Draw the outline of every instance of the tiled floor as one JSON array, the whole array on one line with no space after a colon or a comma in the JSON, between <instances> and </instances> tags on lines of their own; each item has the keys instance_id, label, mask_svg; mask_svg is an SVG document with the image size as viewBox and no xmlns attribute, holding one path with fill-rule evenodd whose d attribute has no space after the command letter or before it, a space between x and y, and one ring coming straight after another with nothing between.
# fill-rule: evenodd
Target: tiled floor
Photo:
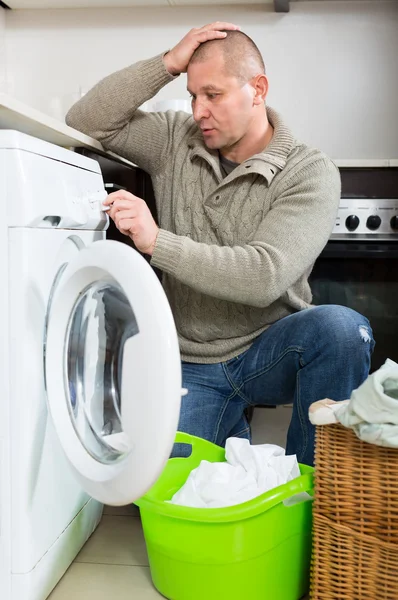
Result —
<instances>
[{"instance_id":1,"label":"tiled floor","mask_svg":"<svg viewBox=\"0 0 398 600\"><path fill-rule=\"evenodd\" d=\"M152 586L145 547L138 510L132 506L119 508L105 507L103 518L99 526L50 596L49 600L117 600L158 600L162 597ZM291 416L291 407L281 407L277 409L256 409L252 423L253 443L276 443L285 447L286 430Z\"/></svg>"}]
</instances>

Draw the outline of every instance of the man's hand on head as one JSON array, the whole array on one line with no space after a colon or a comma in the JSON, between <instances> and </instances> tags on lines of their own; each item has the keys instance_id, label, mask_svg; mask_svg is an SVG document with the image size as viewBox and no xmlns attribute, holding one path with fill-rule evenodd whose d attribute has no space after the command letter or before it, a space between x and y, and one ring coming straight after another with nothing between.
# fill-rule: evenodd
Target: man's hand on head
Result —
<instances>
[{"instance_id":1,"label":"man's hand on head","mask_svg":"<svg viewBox=\"0 0 398 600\"><path fill-rule=\"evenodd\" d=\"M195 28L190 30L178 44L165 54L163 59L167 70L171 74L175 76L187 71L188 65L191 58L196 49L203 43L215 39L221 39L225 38L227 34L224 30L240 30L240 27L231 23L218 21L207 25L201 28Z\"/></svg>"}]
</instances>

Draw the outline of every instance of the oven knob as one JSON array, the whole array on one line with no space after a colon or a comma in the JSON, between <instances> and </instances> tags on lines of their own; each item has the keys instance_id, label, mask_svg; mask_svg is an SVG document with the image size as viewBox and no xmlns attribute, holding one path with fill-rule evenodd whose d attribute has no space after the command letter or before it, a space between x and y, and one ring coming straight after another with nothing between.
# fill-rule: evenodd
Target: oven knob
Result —
<instances>
[{"instance_id":1,"label":"oven knob","mask_svg":"<svg viewBox=\"0 0 398 600\"><path fill-rule=\"evenodd\" d=\"M392 229L394 230L398 230L398 216L395 216L391 218L390 223Z\"/></svg>"},{"instance_id":2,"label":"oven knob","mask_svg":"<svg viewBox=\"0 0 398 600\"><path fill-rule=\"evenodd\" d=\"M358 217L354 215L349 215L351 216L348 216L345 222L346 226L349 231L354 231L359 225L359 219Z\"/></svg>"},{"instance_id":3,"label":"oven knob","mask_svg":"<svg viewBox=\"0 0 398 600\"><path fill-rule=\"evenodd\" d=\"M370 215L372 216L368 217L366 224L368 229L373 230L375 230L379 228L381 223L381 219L379 216L375 215Z\"/></svg>"}]
</instances>

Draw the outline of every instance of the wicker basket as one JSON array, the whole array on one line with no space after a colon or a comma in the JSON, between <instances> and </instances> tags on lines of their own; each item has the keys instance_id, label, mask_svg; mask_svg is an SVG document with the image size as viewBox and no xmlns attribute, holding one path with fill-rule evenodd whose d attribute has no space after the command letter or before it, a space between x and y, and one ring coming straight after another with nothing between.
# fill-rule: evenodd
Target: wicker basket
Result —
<instances>
[{"instance_id":1,"label":"wicker basket","mask_svg":"<svg viewBox=\"0 0 398 600\"><path fill-rule=\"evenodd\" d=\"M311 579L311 600L398 600L398 449L384 448L360 441L352 430L339 425L317 426L315 457L315 497L313 509L313 549Z\"/></svg>"}]
</instances>

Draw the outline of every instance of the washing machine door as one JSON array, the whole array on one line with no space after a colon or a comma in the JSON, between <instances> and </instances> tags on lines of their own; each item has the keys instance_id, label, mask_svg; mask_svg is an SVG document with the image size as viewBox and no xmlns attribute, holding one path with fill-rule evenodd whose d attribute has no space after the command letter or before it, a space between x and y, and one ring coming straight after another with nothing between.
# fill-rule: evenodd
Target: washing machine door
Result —
<instances>
[{"instance_id":1,"label":"washing machine door","mask_svg":"<svg viewBox=\"0 0 398 600\"><path fill-rule=\"evenodd\" d=\"M59 439L81 485L91 496L104 503L118 505L130 503L144 494L156 480L170 455L178 424L181 398L181 364L176 330L167 298L156 276L143 258L126 245L111 241L99 241L82 250L65 268L54 287L49 307L45 340L45 375L49 408Z\"/></svg>"}]
</instances>

